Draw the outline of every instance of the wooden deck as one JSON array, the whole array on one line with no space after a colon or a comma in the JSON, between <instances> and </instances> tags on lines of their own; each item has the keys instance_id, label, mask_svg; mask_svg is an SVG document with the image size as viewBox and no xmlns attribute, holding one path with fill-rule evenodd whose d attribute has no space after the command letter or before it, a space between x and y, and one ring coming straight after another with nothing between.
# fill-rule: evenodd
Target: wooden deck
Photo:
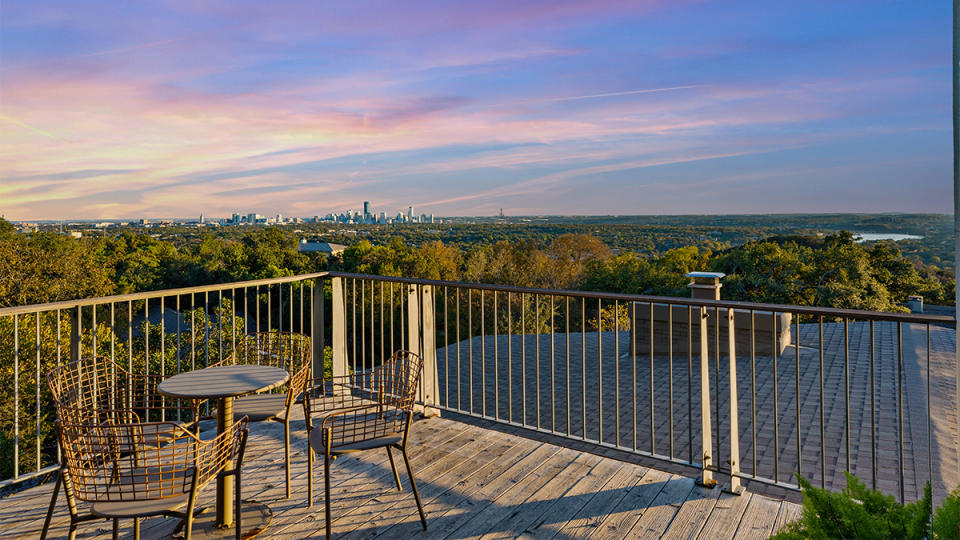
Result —
<instances>
[{"instance_id":1,"label":"wooden deck","mask_svg":"<svg viewBox=\"0 0 960 540\"><path fill-rule=\"evenodd\" d=\"M333 530L337 538L646 538L764 538L799 514L799 505L749 493L736 496L695 486L694 479L442 418L418 420L411 429L411 459L428 518L429 530L422 531L402 463L398 462L405 491L396 491L385 451L373 451L341 457L333 464ZM293 422L293 497L284 500L282 424L269 422L252 424L244 474L244 498L269 504L274 514L272 522L261 538L308 538L324 536L322 461L316 461L314 507L306 507L306 465L303 421ZM53 486L48 483L0 500L0 538L37 538ZM177 520L156 518L143 522L143 538L170 537ZM77 538L110 537L110 523L105 520L80 524ZM66 537L66 503L60 496L51 538ZM212 506L214 488L209 485L202 493L200 506ZM121 523L122 534L132 537L132 519Z\"/></svg>"}]
</instances>

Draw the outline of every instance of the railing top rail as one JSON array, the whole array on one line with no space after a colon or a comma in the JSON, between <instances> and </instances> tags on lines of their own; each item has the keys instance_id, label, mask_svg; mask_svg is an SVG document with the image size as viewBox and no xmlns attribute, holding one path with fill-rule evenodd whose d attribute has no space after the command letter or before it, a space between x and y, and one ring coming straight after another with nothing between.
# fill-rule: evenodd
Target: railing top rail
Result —
<instances>
[{"instance_id":1,"label":"railing top rail","mask_svg":"<svg viewBox=\"0 0 960 540\"><path fill-rule=\"evenodd\" d=\"M616 300L627 302L649 302L665 304L726 308L759 311L768 311L839 318L900 322L922 324L955 324L955 316L946 315L882 312L836 308L687 298L559 289L551 289L386 276L337 272L318 272L298 275L171 289L62 301L57 302L0 308L0 316L6 316L111 303L151 299L178 295L217 291L263 285L271 285L327 277L339 277L427 285L505 292Z\"/></svg>"},{"instance_id":2,"label":"railing top rail","mask_svg":"<svg viewBox=\"0 0 960 540\"><path fill-rule=\"evenodd\" d=\"M94 297L46 303L0 308L0 316L7 316L26 313L32 313L85 306L142 300L146 300L163 297L233 289L262 285L271 285L325 277L328 272L318 272L299 275L206 285L172 289L167 289L98 297Z\"/></svg>"},{"instance_id":3,"label":"railing top rail","mask_svg":"<svg viewBox=\"0 0 960 540\"><path fill-rule=\"evenodd\" d=\"M745 302L739 301L698 299L686 297L674 297L560 289L550 289L474 283L347 273L328 271L328 277L341 277L415 284L477 289L492 291L617 300L627 302L649 302L665 304L728 308L758 311L767 311L840 318L901 322L923 324L947 323L954 324L955 316L906 313L884 312L838 308Z\"/></svg>"}]
</instances>

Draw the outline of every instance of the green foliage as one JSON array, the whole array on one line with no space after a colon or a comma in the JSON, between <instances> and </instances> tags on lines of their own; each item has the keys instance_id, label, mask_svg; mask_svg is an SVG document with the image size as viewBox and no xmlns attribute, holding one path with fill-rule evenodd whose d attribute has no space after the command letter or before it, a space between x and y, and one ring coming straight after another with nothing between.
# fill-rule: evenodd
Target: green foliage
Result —
<instances>
[{"instance_id":1,"label":"green foliage","mask_svg":"<svg viewBox=\"0 0 960 540\"><path fill-rule=\"evenodd\" d=\"M846 471L847 486L839 494L815 487L807 480L798 474L798 480L803 493L803 508L801 518L785 527L771 538L777 540L829 539L857 538L884 539L923 539L929 536L929 525L932 509L931 487L927 482L922 500L905 505L896 502L894 498L875 490L868 489L864 483Z\"/></svg>"},{"instance_id":2,"label":"green foliage","mask_svg":"<svg viewBox=\"0 0 960 540\"><path fill-rule=\"evenodd\" d=\"M933 538L940 540L954 540L960 538L960 488L953 491L942 503L937 509L934 515L932 525Z\"/></svg>"}]
</instances>

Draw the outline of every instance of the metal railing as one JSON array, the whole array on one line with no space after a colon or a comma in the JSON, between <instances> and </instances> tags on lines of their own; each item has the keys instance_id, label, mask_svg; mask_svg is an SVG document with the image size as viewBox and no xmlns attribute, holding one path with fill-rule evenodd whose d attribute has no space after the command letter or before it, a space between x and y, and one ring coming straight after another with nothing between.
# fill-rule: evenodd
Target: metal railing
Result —
<instances>
[{"instance_id":1,"label":"metal railing","mask_svg":"<svg viewBox=\"0 0 960 540\"><path fill-rule=\"evenodd\" d=\"M1 444L12 450L11 470L0 471L4 486L51 471L57 459L42 372L68 359L99 353L123 360L130 369L166 374L202 367L229 353L243 332L268 329L302 331L314 337L314 373L326 368L335 375L369 369L400 347L422 354L426 364L419 398L423 407L491 420L700 469L705 484L718 478L735 491L744 480L797 490L796 472L821 486L838 490L844 485L843 470L851 471L871 485L907 501L919 498L928 479L940 496L958 482L957 364L953 359L953 317L473 284L328 272L308 275L0 309Z\"/></svg>"}]
</instances>

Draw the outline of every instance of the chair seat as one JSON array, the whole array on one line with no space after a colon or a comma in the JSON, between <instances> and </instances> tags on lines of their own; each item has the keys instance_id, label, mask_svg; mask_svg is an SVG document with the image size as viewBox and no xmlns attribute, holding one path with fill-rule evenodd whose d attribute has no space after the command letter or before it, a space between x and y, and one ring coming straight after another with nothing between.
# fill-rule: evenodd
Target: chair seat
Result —
<instances>
[{"instance_id":1,"label":"chair seat","mask_svg":"<svg viewBox=\"0 0 960 540\"><path fill-rule=\"evenodd\" d=\"M186 505L189 500L189 493L181 495L158 499L102 502L97 502L92 504L91 510L94 515L107 518L124 518L160 515L176 510Z\"/></svg>"},{"instance_id":2,"label":"chair seat","mask_svg":"<svg viewBox=\"0 0 960 540\"><path fill-rule=\"evenodd\" d=\"M274 418L281 417L286 413L286 394L256 394L235 399L233 403L234 419L238 420L245 416L252 422L269 420ZM218 411L214 411L212 416L216 417Z\"/></svg>"},{"instance_id":3,"label":"chair seat","mask_svg":"<svg viewBox=\"0 0 960 540\"><path fill-rule=\"evenodd\" d=\"M395 445L399 445L402 441L402 434L389 434L381 437L333 447L330 452L335 455ZM321 454L325 451L323 436L323 430L319 429L315 429L311 431L309 439L310 446L317 452Z\"/></svg>"}]
</instances>

